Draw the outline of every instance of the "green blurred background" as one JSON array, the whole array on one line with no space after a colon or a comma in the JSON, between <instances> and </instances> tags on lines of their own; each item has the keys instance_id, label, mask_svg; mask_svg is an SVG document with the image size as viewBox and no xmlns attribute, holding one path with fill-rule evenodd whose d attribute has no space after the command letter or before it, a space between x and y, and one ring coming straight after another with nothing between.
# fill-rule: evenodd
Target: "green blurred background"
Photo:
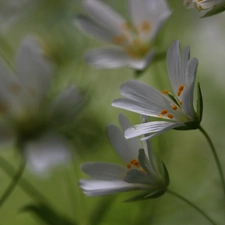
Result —
<instances>
[{"instance_id":1,"label":"green blurred background","mask_svg":"<svg viewBox=\"0 0 225 225\"><path fill-rule=\"evenodd\" d=\"M73 131L71 135L71 142L76 153L74 159L67 165L57 168L50 177L45 178L33 176L28 170L23 176L38 189L42 194L48 198L58 213L77 221L79 225L93 225L97 224L106 225L122 224L137 225L168 225L172 224L193 225L209 224L201 215L181 201L165 194L161 198L131 203L122 202L133 193L118 194L111 196L86 198L77 185L78 179L85 176L80 170L80 164L89 161L121 162L109 144L105 130L108 123L118 124L118 115L121 111L128 116L133 125L139 123L139 116L133 113L129 113L112 107L111 102L120 95L119 90L120 85L127 80L134 78L134 70L127 68L111 70L99 70L91 68L84 63L82 56L86 49L103 45L80 32L74 25L73 19L77 14L84 13L80 0L0 0L0 55L13 68L16 51L24 36L29 35L37 36L42 42L47 55L55 65L56 80L53 89L53 93L71 83L73 83L87 94L87 103L73 123ZM199 13L195 10L185 10L182 1L172 0L168 1L173 13L157 37L156 46L161 52L165 52L173 41L179 39L181 43L182 48L189 44L191 48L191 56L197 57L199 61L197 80L201 85L204 102L204 109L202 125L208 132L214 143L224 169L225 155L224 151L225 143L224 133L225 129L225 108L224 104L225 94L224 74L225 68L224 58L225 52L224 38L225 32L225 13L199 20ZM171 183L169 188L185 196L202 208L219 224L224 224L224 199L221 185L212 155L206 141L199 131L171 131L153 139L154 150L159 154L164 161L169 171ZM24 206L35 203L34 199L30 198L19 185L8 200L0 209L0 225L31 225L46 224L30 213L22 210ZM138 78L160 89L169 89L165 58L152 65ZM1 156L7 159L16 169L19 163L18 155L7 146L3 146ZM127 1L113 0L103 0L127 18ZM10 181L9 177L0 169L0 196Z\"/></svg>"}]
</instances>

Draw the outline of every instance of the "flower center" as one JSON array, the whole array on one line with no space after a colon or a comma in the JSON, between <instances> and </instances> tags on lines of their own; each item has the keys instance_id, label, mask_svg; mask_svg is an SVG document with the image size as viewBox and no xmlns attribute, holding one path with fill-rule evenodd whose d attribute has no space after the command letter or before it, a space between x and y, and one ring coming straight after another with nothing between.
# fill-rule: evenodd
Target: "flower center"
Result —
<instances>
[{"instance_id":1,"label":"flower center","mask_svg":"<svg viewBox=\"0 0 225 225\"><path fill-rule=\"evenodd\" d=\"M129 169L129 170L133 168L139 169L140 171L145 172L145 170L141 167L139 162L137 161L139 160L133 159L127 164L126 165L127 169Z\"/></svg>"},{"instance_id":2,"label":"flower center","mask_svg":"<svg viewBox=\"0 0 225 225\"><path fill-rule=\"evenodd\" d=\"M117 45L123 46L131 58L141 58L145 56L150 50L150 46L149 42L143 39L142 35L144 35L148 34L151 30L151 23L147 21L143 21L140 25L134 28L127 23L127 22L121 25L122 31L120 35L113 37L112 42Z\"/></svg>"}]
</instances>

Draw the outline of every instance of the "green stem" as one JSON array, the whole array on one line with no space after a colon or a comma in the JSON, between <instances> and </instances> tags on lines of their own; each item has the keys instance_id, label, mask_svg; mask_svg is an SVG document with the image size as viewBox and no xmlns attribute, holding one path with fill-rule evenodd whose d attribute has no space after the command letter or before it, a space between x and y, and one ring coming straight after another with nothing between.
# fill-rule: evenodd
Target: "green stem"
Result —
<instances>
[{"instance_id":1,"label":"green stem","mask_svg":"<svg viewBox=\"0 0 225 225\"><path fill-rule=\"evenodd\" d=\"M189 205L197 211L208 220L211 224L216 225L216 223L202 210L194 204L184 197L180 195L175 192L168 189L167 188L167 193L176 197L183 201Z\"/></svg>"},{"instance_id":2,"label":"green stem","mask_svg":"<svg viewBox=\"0 0 225 225\"><path fill-rule=\"evenodd\" d=\"M220 178L222 183L224 194L225 196L225 182L223 173L220 161L215 148L209 136L204 129L200 126L199 129L205 137L207 139L208 143L209 144L212 151L213 156L216 163Z\"/></svg>"},{"instance_id":3,"label":"green stem","mask_svg":"<svg viewBox=\"0 0 225 225\"><path fill-rule=\"evenodd\" d=\"M12 181L11 182L2 195L0 199L0 208L12 193L16 187L24 171L25 165L25 163L22 163L22 164L19 168L16 174L12 177Z\"/></svg>"},{"instance_id":4,"label":"green stem","mask_svg":"<svg viewBox=\"0 0 225 225\"><path fill-rule=\"evenodd\" d=\"M24 190L27 195L36 200L40 202L47 203L48 201L39 191L24 178L22 177L18 177L21 178L17 180L17 184ZM12 165L6 160L2 157L0 155L0 167L7 175L13 179L15 179L16 175L16 172Z\"/></svg>"}]
</instances>

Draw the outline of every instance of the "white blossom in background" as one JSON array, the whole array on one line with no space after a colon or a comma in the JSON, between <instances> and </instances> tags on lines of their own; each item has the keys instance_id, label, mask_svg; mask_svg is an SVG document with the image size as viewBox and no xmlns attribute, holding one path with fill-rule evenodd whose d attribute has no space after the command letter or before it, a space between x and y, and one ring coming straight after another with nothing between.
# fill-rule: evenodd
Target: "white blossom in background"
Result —
<instances>
[{"instance_id":1,"label":"white blossom in background","mask_svg":"<svg viewBox=\"0 0 225 225\"><path fill-rule=\"evenodd\" d=\"M87 196L97 196L136 190L141 190L140 194L131 198L130 200L143 199L160 196L166 191L169 181L168 173L162 161L154 156L149 141L144 142L144 146L140 146L140 141L136 138L128 140L125 139L122 131L116 125L109 125L107 131L109 139L114 149L124 162L124 165L113 164L101 162L94 162L84 163L81 168L85 173L91 177L90 179L82 179L79 181L79 185ZM131 126L125 115L120 115L119 120L123 131Z\"/></svg>"},{"instance_id":2,"label":"white blossom in background","mask_svg":"<svg viewBox=\"0 0 225 225\"><path fill-rule=\"evenodd\" d=\"M59 134L59 129L73 118L80 104L82 103L83 97L74 86L70 86L61 93L53 101L49 97L49 91L51 84L53 69L51 65L45 57L37 40L31 37L26 37L19 48L16 57L16 74L13 74L11 70L6 66L4 62L0 59L0 137L0 144L9 141L14 141L17 148L27 162L28 166L35 172L45 172L53 166L60 163L65 162L70 158L70 152L68 142Z\"/></svg>"},{"instance_id":3,"label":"white blossom in background","mask_svg":"<svg viewBox=\"0 0 225 225\"><path fill-rule=\"evenodd\" d=\"M124 66L128 66L138 70L142 70L148 66L152 59L154 54L153 44L155 36L165 21L167 20L171 13L165 0L128 0L128 6L131 19L130 23L102 2L97 0L83 0L83 4L84 8L87 13L87 16L77 16L75 22L78 27L85 32L96 38L111 44L112 46L108 47L88 50L85 54L85 61L92 66L99 68L115 68Z\"/></svg>"},{"instance_id":4,"label":"white blossom in background","mask_svg":"<svg viewBox=\"0 0 225 225\"><path fill-rule=\"evenodd\" d=\"M168 50L167 57L167 65L169 77L174 94L172 94L166 90L160 91L142 82L135 80L128 81L121 86L121 93L125 98L115 99L112 104L113 106L148 116L155 117L162 120L158 121L153 121L133 126L125 131L125 138L131 138L145 134L151 134L144 138L149 138L160 134L166 131L174 128L185 129L197 129L201 120L202 110L202 101L200 88L198 89L199 93L198 109L200 110L196 114L193 104L194 87L198 61L195 57L190 59L190 49L188 45L185 49L181 58L179 41L175 41Z\"/></svg>"},{"instance_id":5,"label":"white blossom in background","mask_svg":"<svg viewBox=\"0 0 225 225\"><path fill-rule=\"evenodd\" d=\"M225 0L184 0L184 4L186 8L191 8L195 7L195 8L200 11L204 11L208 10L207 11L212 9L216 6L222 3L224 3L224 8L225 6Z\"/></svg>"}]
</instances>

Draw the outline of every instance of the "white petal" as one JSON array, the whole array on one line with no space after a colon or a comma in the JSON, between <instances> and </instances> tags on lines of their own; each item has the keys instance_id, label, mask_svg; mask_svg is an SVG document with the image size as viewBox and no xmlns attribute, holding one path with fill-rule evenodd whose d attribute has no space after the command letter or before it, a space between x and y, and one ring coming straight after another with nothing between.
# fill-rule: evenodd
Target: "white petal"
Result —
<instances>
[{"instance_id":1,"label":"white petal","mask_svg":"<svg viewBox=\"0 0 225 225\"><path fill-rule=\"evenodd\" d=\"M154 122L150 122L136 125L132 127L127 129L125 132L125 137L129 139L130 138L136 137L145 134L153 134L153 135L146 137L148 138L158 135L166 131L177 127L184 126L184 123L180 122L175 122L157 121L152 121ZM145 140L147 138L142 138L142 140Z\"/></svg>"},{"instance_id":2,"label":"white petal","mask_svg":"<svg viewBox=\"0 0 225 225\"><path fill-rule=\"evenodd\" d=\"M147 185L137 184L133 184L127 183L123 181L112 181L94 180L83 179L79 181L79 185L82 189L84 193L88 196L97 196L111 194L120 192L124 192L129 191L141 189L147 189L148 187Z\"/></svg>"},{"instance_id":3,"label":"white petal","mask_svg":"<svg viewBox=\"0 0 225 225\"><path fill-rule=\"evenodd\" d=\"M24 149L24 155L28 163L28 165L33 172L45 176L48 171L49 170L53 167L60 164L65 163L70 159L70 152L68 147L64 139L56 135L53 135L49 134L29 142L25 143Z\"/></svg>"},{"instance_id":4,"label":"white petal","mask_svg":"<svg viewBox=\"0 0 225 225\"><path fill-rule=\"evenodd\" d=\"M33 101L41 101L46 92L49 87L50 82L53 69L48 60L44 56L40 46L38 42L34 38L27 36L23 41L18 51L16 59L17 74L19 79L21 83L27 90L30 95L33 99Z\"/></svg>"},{"instance_id":5,"label":"white petal","mask_svg":"<svg viewBox=\"0 0 225 225\"><path fill-rule=\"evenodd\" d=\"M107 133L111 144L117 153L124 161L124 162L129 163L131 160L139 158L138 157L138 152L139 148L138 149L135 147L140 147L137 144L133 146L132 147L133 141L134 140L126 140L123 133L121 131L117 126L113 125L109 125L107 128Z\"/></svg>"},{"instance_id":6,"label":"white petal","mask_svg":"<svg viewBox=\"0 0 225 225\"><path fill-rule=\"evenodd\" d=\"M195 0L184 0L184 5L187 9L192 8L194 7L193 2Z\"/></svg>"},{"instance_id":7,"label":"white petal","mask_svg":"<svg viewBox=\"0 0 225 225\"><path fill-rule=\"evenodd\" d=\"M84 7L89 16L99 24L99 25L112 32L115 36L120 35L121 35L123 31L122 29L125 23L125 20L119 15L111 9L106 5L100 1L96 0L85 0L83 1Z\"/></svg>"},{"instance_id":8,"label":"white petal","mask_svg":"<svg viewBox=\"0 0 225 225\"><path fill-rule=\"evenodd\" d=\"M82 30L87 33L96 38L104 41L108 41L110 42L112 41L114 36L111 31L108 31L98 26L94 23L87 17L83 16L77 16L75 20L75 24Z\"/></svg>"},{"instance_id":9,"label":"white petal","mask_svg":"<svg viewBox=\"0 0 225 225\"><path fill-rule=\"evenodd\" d=\"M144 23L148 22L150 25L150 30L147 34L146 32L140 33L140 35L149 39L153 38L166 19L170 16L171 12L168 7L167 2L164 0L129 0L130 11L131 17L135 26L138 28L139 27Z\"/></svg>"},{"instance_id":10,"label":"white petal","mask_svg":"<svg viewBox=\"0 0 225 225\"><path fill-rule=\"evenodd\" d=\"M182 73L182 69L180 51L180 45L179 41L174 41L168 50L167 55L167 66L170 82L174 92L176 96L179 88L181 86L179 85L184 85L184 77Z\"/></svg>"},{"instance_id":11,"label":"white petal","mask_svg":"<svg viewBox=\"0 0 225 225\"><path fill-rule=\"evenodd\" d=\"M169 111L167 112L175 113L172 111L171 104L172 102L160 92L156 89L142 82L134 80L130 80L125 83L121 85L121 94L126 97L129 99L127 99L123 98L114 100L112 104L115 108L116 107L124 109L144 115L156 117L158 117L163 109L167 109Z\"/></svg>"},{"instance_id":12,"label":"white petal","mask_svg":"<svg viewBox=\"0 0 225 225\"><path fill-rule=\"evenodd\" d=\"M93 178L103 180L122 180L123 175L127 172L127 169L123 166L118 165L114 164L99 162L92 162L94 163L88 162L90 163L86 163L82 164L81 168L83 172L84 172Z\"/></svg>"},{"instance_id":13,"label":"white petal","mask_svg":"<svg viewBox=\"0 0 225 225\"><path fill-rule=\"evenodd\" d=\"M126 66L129 64L130 59L127 53L121 48L104 48L100 49L93 49L86 52L85 53L85 59L86 63L94 67L99 68L116 68Z\"/></svg>"},{"instance_id":14,"label":"white petal","mask_svg":"<svg viewBox=\"0 0 225 225\"><path fill-rule=\"evenodd\" d=\"M129 142L127 142L128 147L129 145L128 149L132 149L133 153L134 151L136 155L136 151L138 151L141 147L142 149L142 147L138 138L132 138L134 139L130 139ZM122 128L125 133L125 130L131 127L132 126L127 118L123 114L119 114L119 121Z\"/></svg>"},{"instance_id":15,"label":"white petal","mask_svg":"<svg viewBox=\"0 0 225 225\"><path fill-rule=\"evenodd\" d=\"M195 58L193 58L189 61L187 71L188 82L189 84L186 89L185 88L182 97L182 103L183 101L182 107L186 115L192 118L195 116L195 111L193 106L194 92L194 88L196 73L197 72L198 60Z\"/></svg>"},{"instance_id":16,"label":"white petal","mask_svg":"<svg viewBox=\"0 0 225 225\"><path fill-rule=\"evenodd\" d=\"M69 121L72 120L78 110L82 104L84 100L84 96L78 91L74 85L70 85L72 86L67 87L64 91L57 96L50 107L50 119L57 124L64 123Z\"/></svg>"}]
</instances>

